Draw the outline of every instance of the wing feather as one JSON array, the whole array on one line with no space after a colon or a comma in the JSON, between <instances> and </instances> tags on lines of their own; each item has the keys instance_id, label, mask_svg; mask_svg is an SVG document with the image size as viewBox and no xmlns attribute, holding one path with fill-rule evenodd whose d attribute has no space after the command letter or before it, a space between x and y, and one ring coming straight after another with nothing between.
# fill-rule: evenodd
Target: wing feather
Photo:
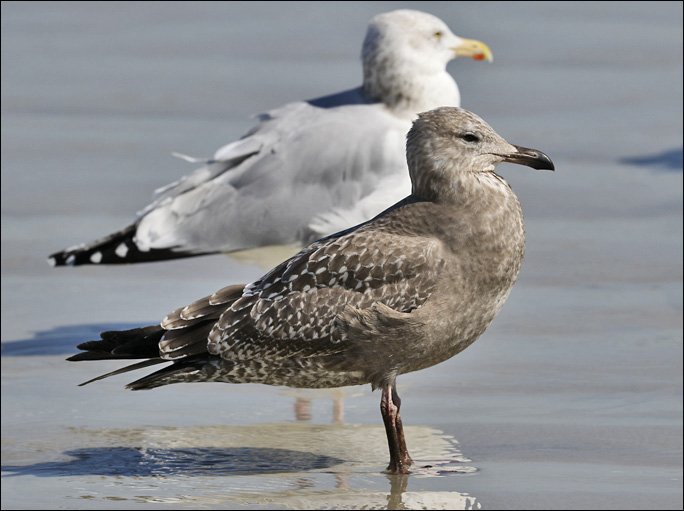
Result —
<instances>
[{"instance_id":1,"label":"wing feather","mask_svg":"<svg viewBox=\"0 0 684 511\"><path fill-rule=\"evenodd\" d=\"M380 302L398 312L409 313L422 305L432 293L443 264L442 259L434 256L441 248L435 240L407 233L393 232L390 214L375 222L372 231L363 227L315 242L255 282L245 287L243 296L232 302L216 323L209 335L209 351L228 360L239 360L252 357L275 358L318 356L340 352L344 347L339 335L335 335L335 319L347 305L363 311ZM379 235L377 229L387 223L387 230Z\"/></svg>"}]
</instances>

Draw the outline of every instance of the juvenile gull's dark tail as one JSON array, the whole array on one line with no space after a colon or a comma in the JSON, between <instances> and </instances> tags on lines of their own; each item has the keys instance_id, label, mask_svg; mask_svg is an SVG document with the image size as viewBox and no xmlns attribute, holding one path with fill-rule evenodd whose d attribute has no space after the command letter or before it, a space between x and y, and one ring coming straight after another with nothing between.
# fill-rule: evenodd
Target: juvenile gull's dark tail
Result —
<instances>
[{"instance_id":1,"label":"juvenile gull's dark tail","mask_svg":"<svg viewBox=\"0 0 684 511\"><path fill-rule=\"evenodd\" d=\"M78 385L82 386L108 377L125 373L158 364L172 362L161 357L159 346L160 341L166 331L160 325L154 325L123 331L110 331L101 333L101 340L90 341L80 344L77 349L85 350L68 358L69 361L120 359L147 359L99 376ZM188 371L196 371L206 363L206 350L201 347L195 347L190 355L182 360L133 382L127 385L128 389L137 390L149 389L180 381L186 381L182 377ZM195 363L200 364L196 368Z\"/></svg>"},{"instance_id":2,"label":"juvenile gull's dark tail","mask_svg":"<svg viewBox=\"0 0 684 511\"><path fill-rule=\"evenodd\" d=\"M80 386L111 376L139 369L160 363L165 362L160 356L158 344L165 331L159 325L145 327L122 331L109 331L101 333L101 340L89 341L78 345L78 349L85 350L66 359L70 361L121 359L148 359L97 377L80 384Z\"/></svg>"},{"instance_id":3,"label":"juvenile gull's dark tail","mask_svg":"<svg viewBox=\"0 0 684 511\"><path fill-rule=\"evenodd\" d=\"M158 325L144 327L121 331L109 331L101 333L101 340L88 341L77 346L77 348L83 351L68 358L69 361L123 359L160 358L159 345L157 345L166 331Z\"/></svg>"}]
</instances>

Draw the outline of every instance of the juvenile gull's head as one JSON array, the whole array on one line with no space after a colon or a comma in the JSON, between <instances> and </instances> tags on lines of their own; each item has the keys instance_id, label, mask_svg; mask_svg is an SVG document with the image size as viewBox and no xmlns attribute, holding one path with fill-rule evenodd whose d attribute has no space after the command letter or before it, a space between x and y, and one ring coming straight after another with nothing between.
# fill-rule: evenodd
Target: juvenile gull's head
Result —
<instances>
[{"instance_id":1,"label":"juvenile gull's head","mask_svg":"<svg viewBox=\"0 0 684 511\"><path fill-rule=\"evenodd\" d=\"M497 164L504 162L515 163L542 170L554 170L554 166L550 158L540 151L510 144L500 136L481 118L469 111L454 107L442 107L420 114L407 136L407 158L412 184L412 195L428 200L436 200L457 189L462 181L472 179L476 174L492 173Z\"/></svg>"}]
</instances>

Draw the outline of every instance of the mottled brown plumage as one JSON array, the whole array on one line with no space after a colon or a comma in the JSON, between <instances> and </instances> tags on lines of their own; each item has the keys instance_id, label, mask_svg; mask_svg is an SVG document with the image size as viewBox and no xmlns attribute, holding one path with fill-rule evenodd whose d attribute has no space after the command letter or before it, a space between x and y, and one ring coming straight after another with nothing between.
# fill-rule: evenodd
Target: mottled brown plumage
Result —
<instances>
[{"instance_id":1,"label":"mottled brown plumage","mask_svg":"<svg viewBox=\"0 0 684 511\"><path fill-rule=\"evenodd\" d=\"M232 285L169 314L159 326L101 335L103 339L78 346L86 351L69 359L127 358L126 353L154 358L148 364L172 360L172 365L127 385L132 389L148 389L172 383L208 381L236 383L261 383L305 388L346 386L368 383L383 390L381 408L387 431L391 459L389 469L393 473L407 472L411 461L404 442L395 383L397 375L430 367L455 355L477 340L498 313L518 276L524 254L525 237L521 207L509 185L493 171L496 164L507 161L553 171L551 160L542 153L508 144L477 116L459 108L444 107L419 115L407 137L407 156L413 188L411 195L370 221L313 243L250 285Z\"/></svg>"}]
</instances>

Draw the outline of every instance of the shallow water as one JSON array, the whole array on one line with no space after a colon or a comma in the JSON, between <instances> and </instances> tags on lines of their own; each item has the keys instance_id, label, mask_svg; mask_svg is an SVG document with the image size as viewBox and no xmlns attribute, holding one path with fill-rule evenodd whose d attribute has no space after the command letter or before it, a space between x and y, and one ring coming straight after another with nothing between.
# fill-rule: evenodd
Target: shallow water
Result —
<instances>
[{"instance_id":1,"label":"shallow water","mask_svg":"<svg viewBox=\"0 0 684 511\"><path fill-rule=\"evenodd\" d=\"M407 478L382 474L388 459L377 394L362 386L316 393L253 385L191 384L140 392L124 391L129 374L78 388L78 384L121 365L114 362L72 364L64 361L78 343L96 337L100 331L152 324L173 309L230 283L253 281L287 252L267 250L232 258L219 256L119 268L49 268L45 258L53 251L106 234L127 224L148 201L152 191L194 168L170 156L174 151L205 157L251 128L250 115L293 99L309 98L355 86L360 80L358 55L367 20L375 13L416 4L399 2L329 3L60 3L2 2L2 509L137 509L200 508L297 509L350 508L377 509L682 509L682 3L497 3L421 3L419 8L440 16L460 35L484 40L494 52L494 64L454 61L448 68L459 81L464 105L485 119L510 142L543 150L555 161L556 173L540 173L512 165L499 168L522 200L529 245L520 278L501 313L481 339L449 362L398 379L409 449L421 468Z\"/></svg>"}]
</instances>

